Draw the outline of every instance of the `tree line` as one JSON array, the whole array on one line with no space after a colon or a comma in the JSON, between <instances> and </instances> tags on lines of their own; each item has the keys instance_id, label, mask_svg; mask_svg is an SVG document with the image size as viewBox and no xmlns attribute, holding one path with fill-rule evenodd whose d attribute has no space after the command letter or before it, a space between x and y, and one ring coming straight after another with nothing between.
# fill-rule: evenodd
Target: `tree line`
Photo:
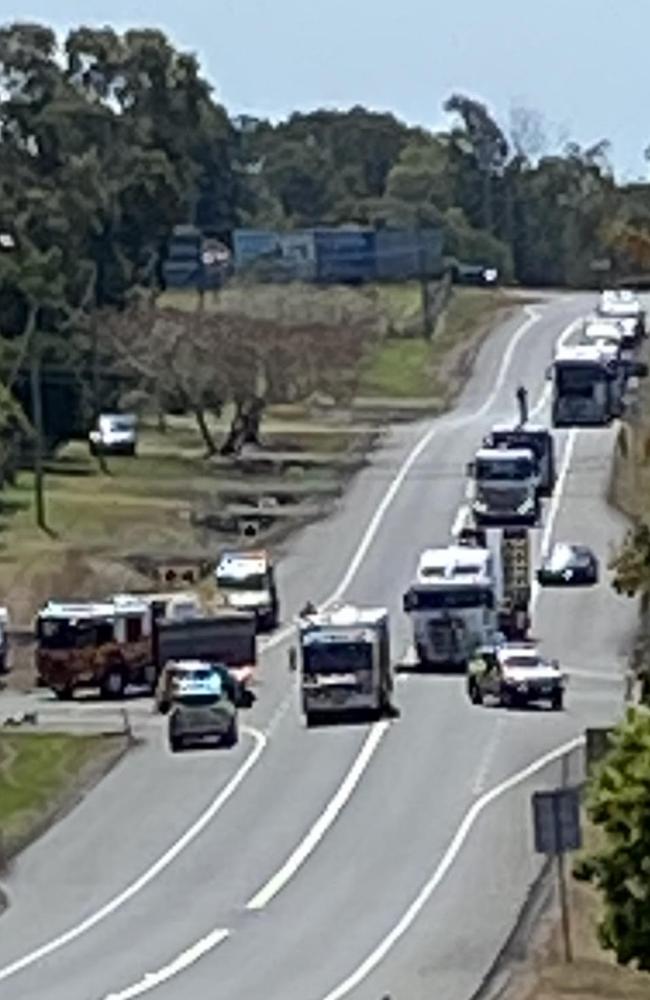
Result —
<instances>
[{"instance_id":1,"label":"tree line","mask_svg":"<svg viewBox=\"0 0 650 1000\"><path fill-rule=\"evenodd\" d=\"M187 316L164 314L157 328L146 309L155 309L166 247L173 225L187 221L228 242L235 226L274 228L357 223L410 228L434 224L444 229L446 253L468 262L496 264L507 278L533 285L578 285L592 280L592 260L607 255L619 270L649 254L647 188L616 185L603 141L585 150L572 143L558 151L545 135L542 118L531 110L516 108L508 127L503 129L482 103L457 93L446 100L450 128L437 132L406 125L391 114L364 109L295 113L279 124L229 114L216 98L194 55L177 50L161 31L78 27L61 39L45 24L16 23L0 28L0 380L0 438L6 475L15 441L45 442L50 447L78 432L123 389L145 393L155 401L194 395L177 385L171 393L169 369L160 379L152 348L166 330L166 350L191 340L176 368L186 369L208 353L199 341L218 327L223 363L208 400L212 409L236 401L239 424L260 406L250 385L265 383L274 397L314 383L313 372L280 380L273 375L269 352L258 347L264 337L296 345L303 302L267 317L251 314L249 295L229 303L230 316L199 317L202 332ZM117 317L126 331L141 322L156 330L148 345L132 335L133 357L126 363ZM316 339L336 338L327 310L310 326L312 349L298 352L306 365ZM224 345L234 340L250 345L238 358L249 370L236 373ZM360 333L375 328L366 310L355 307ZM319 374L330 385L331 366L322 364Z\"/></svg>"}]
</instances>

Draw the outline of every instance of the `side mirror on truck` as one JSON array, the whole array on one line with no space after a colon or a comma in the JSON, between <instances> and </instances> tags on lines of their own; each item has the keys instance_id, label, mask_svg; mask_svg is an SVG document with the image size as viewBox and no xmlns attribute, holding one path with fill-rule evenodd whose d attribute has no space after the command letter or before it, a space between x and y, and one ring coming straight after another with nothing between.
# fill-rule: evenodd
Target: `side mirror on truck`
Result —
<instances>
[{"instance_id":1,"label":"side mirror on truck","mask_svg":"<svg viewBox=\"0 0 650 1000\"><path fill-rule=\"evenodd\" d=\"M297 653L295 647L290 647L288 655L288 668L289 672L295 672L297 669Z\"/></svg>"},{"instance_id":2,"label":"side mirror on truck","mask_svg":"<svg viewBox=\"0 0 650 1000\"><path fill-rule=\"evenodd\" d=\"M408 613L414 609L415 605L414 597L411 590L408 590L403 596L403 610Z\"/></svg>"},{"instance_id":3,"label":"side mirror on truck","mask_svg":"<svg viewBox=\"0 0 650 1000\"><path fill-rule=\"evenodd\" d=\"M466 469L466 473L469 478L474 478L475 475L476 465L474 461L470 461L472 462L467 463Z\"/></svg>"},{"instance_id":4,"label":"side mirror on truck","mask_svg":"<svg viewBox=\"0 0 650 1000\"><path fill-rule=\"evenodd\" d=\"M648 364L644 362L639 362L633 361L628 363L627 368L628 377L645 378L648 376L649 371Z\"/></svg>"}]
</instances>

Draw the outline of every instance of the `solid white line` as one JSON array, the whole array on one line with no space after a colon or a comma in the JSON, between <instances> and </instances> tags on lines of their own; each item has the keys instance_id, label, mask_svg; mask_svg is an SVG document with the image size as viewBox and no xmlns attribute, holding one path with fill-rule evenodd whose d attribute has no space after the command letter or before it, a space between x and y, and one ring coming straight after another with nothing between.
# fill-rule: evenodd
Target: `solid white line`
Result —
<instances>
[{"instance_id":1,"label":"solid white line","mask_svg":"<svg viewBox=\"0 0 650 1000\"><path fill-rule=\"evenodd\" d=\"M245 731L254 738L255 746L236 773L203 813L198 818L171 846L171 847L140 876L103 906L79 923L53 939L6 966L0 969L0 982L17 973L63 947L81 936L120 908L147 885L174 861L177 856L196 838L215 817L234 793L261 755L267 744L267 738L257 730L247 727Z\"/></svg>"},{"instance_id":2,"label":"solid white line","mask_svg":"<svg viewBox=\"0 0 650 1000\"><path fill-rule=\"evenodd\" d=\"M396 924L369 955L349 976L326 995L322 1000L340 1000L355 988L379 965L386 955L408 930L431 897L457 858L463 845L476 821L488 805L566 754L584 745L584 737L577 737L543 756L496 786L476 800L467 812L441 860L429 879Z\"/></svg>"},{"instance_id":3,"label":"solid white line","mask_svg":"<svg viewBox=\"0 0 650 1000\"><path fill-rule=\"evenodd\" d=\"M563 455L559 474L557 480L555 489L548 508L540 549L540 560L544 559L550 550L555 522L560 508L578 434L578 428L572 428L569 432ZM531 612L535 609L541 590L540 585L535 577L531 587Z\"/></svg>"},{"instance_id":4,"label":"solid white line","mask_svg":"<svg viewBox=\"0 0 650 1000\"><path fill-rule=\"evenodd\" d=\"M453 538L457 538L469 513L469 506L466 504L462 504L458 510L451 529L451 534Z\"/></svg>"},{"instance_id":5,"label":"solid white line","mask_svg":"<svg viewBox=\"0 0 650 1000\"><path fill-rule=\"evenodd\" d=\"M170 963L155 972L148 973L139 981L133 985L121 991L107 995L104 1000L132 1000L156 988L193 964L228 938L230 932L226 929L216 929L194 944Z\"/></svg>"},{"instance_id":6,"label":"solid white line","mask_svg":"<svg viewBox=\"0 0 650 1000\"><path fill-rule=\"evenodd\" d=\"M250 910L259 910L265 907L289 881L317 846L346 804L371 760L390 724L385 720L373 725L360 751L345 778L323 812L306 835L283 865L249 901L245 907Z\"/></svg>"},{"instance_id":7,"label":"solid white line","mask_svg":"<svg viewBox=\"0 0 650 1000\"><path fill-rule=\"evenodd\" d=\"M385 494L370 521L344 576L334 591L320 607L326 608L341 599L357 572L389 508L400 489L410 470L421 454L438 433L441 427L458 427L472 422L482 416L494 403L505 381L513 355L523 337L542 316L528 305L524 310L528 317L516 330L504 353L494 385L491 392L480 407L474 412L441 425L437 422L425 432L409 453Z\"/></svg>"},{"instance_id":8,"label":"solid white line","mask_svg":"<svg viewBox=\"0 0 650 1000\"><path fill-rule=\"evenodd\" d=\"M349 798L368 764L388 727L388 723L380 723L371 732L360 753L336 793L312 828L285 863L254 896L246 905L248 909L263 909L293 876L309 854L313 851ZM340 599L346 591L363 560L392 502L416 460L438 432L439 424L434 424L418 441L403 463L371 519L343 578L333 593L320 607L325 608ZM516 330L503 356L492 391L476 411L454 421L454 427L473 422L492 406L506 378L512 357L521 339L540 318L539 313L526 306L528 317Z\"/></svg>"},{"instance_id":9,"label":"solid white line","mask_svg":"<svg viewBox=\"0 0 650 1000\"><path fill-rule=\"evenodd\" d=\"M78 938L118 909L164 870L213 818L233 793L266 747L268 737L254 730L249 730L258 744L219 796L187 831L172 845L168 851L122 892L81 922L38 948L0 969L0 982L28 967ZM405 459L368 524L350 564L338 586L322 607L336 602L349 586L378 531L387 511L414 463L439 430L437 421L419 440ZM505 380L512 357L521 339L542 316L531 307L526 306L527 319L516 330L503 356L492 392L475 412L451 422L455 426L461 426L481 416L493 403ZM263 649L273 648L293 634L293 628L287 624L264 643Z\"/></svg>"}]
</instances>

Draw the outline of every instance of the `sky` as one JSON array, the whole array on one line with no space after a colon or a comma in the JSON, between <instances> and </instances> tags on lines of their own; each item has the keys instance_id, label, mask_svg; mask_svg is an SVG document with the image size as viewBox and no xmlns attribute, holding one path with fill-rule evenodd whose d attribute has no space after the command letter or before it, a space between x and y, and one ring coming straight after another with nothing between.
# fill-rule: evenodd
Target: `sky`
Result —
<instances>
[{"instance_id":1,"label":"sky","mask_svg":"<svg viewBox=\"0 0 650 1000\"><path fill-rule=\"evenodd\" d=\"M137 0L20 0L0 0L0 21L37 20L62 30L81 24L161 27L179 47L196 52L217 96L232 114L246 113L278 120L294 110L359 105L390 111L407 122L431 128L445 127L443 104L450 92L459 91L484 101L505 130L513 104L534 108L544 116L551 146L570 138L586 146L607 137L612 143L612 161L619 178L631 180L649 175L642 152L650 143L650 0L369 0Z\"/></svg>"}]
</instances>

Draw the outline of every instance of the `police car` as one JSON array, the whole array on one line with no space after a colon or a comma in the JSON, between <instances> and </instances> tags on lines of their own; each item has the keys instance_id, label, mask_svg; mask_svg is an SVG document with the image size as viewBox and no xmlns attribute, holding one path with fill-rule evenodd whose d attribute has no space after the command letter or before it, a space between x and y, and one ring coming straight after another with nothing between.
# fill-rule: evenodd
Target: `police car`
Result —
<instances>
[{"instance_id":1,"label":"police car","mask_svg":"<svg viewBox=\"0 0 650 1000\"><path fill-rule=\"evenodd\" d=\"M473 704L482 705L486 699L491 698L501 706L509 708L542 701L547 702L554 711L563 709L566 680L557 661L548 661L541 656L535 643L524 641L483 648L477 651L469 667L467 686L468 696Z\"/></svg>"}]
</instances>

